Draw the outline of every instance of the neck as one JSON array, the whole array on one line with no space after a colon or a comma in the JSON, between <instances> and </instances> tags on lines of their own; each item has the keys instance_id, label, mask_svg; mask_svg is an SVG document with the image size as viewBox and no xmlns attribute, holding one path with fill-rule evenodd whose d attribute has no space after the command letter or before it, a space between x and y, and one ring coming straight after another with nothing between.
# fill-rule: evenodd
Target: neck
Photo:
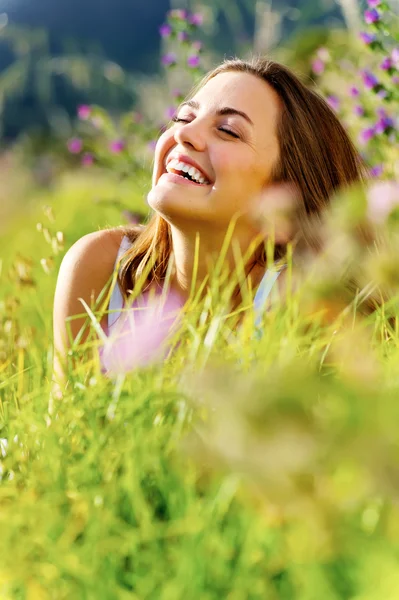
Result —
<instances>
[{"instance_id":1,"label":"neck","mask_svg":"<svg viewBox=\"0 0 399 600\"><path fill-rule=\"evenodd\" d=\"M172 284L174 288L184 300L188 299L192 290L195 294L203 284L203 295L208 288L210 279L220 258L226 236L227 231L210 231L209 227L203 229L197 228L189 232L185 231L171 224L172 243L174 262L174 270L172 278ZM258 285L266 269L257 263L254 256L254 237L254 231L235 231L224 250L223 269L223 275L232 276L237 272L237 263L240 257L245 258L244 271L247 277L251 279L252 288Z\"/></svg>"}]
</instances>

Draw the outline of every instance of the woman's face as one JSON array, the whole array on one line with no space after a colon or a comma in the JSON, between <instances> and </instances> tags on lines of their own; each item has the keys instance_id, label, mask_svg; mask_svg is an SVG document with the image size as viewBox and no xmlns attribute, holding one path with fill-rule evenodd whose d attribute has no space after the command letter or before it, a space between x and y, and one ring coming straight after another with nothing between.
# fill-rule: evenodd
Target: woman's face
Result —
<instances>
[{"instance_id":1,"label":"woman's face","mask_svg":"<svg viewBox=\"0 0 399 600\"><path fill-rule=\"evenodd\" d=\"M239 213L245 219L259 195L270 181L272 170L279 157L279 149L276 133L276 129L280 108L280 101L274 90L266 83L252 74L236 72L220 73L205 84L189 102L180 106L176 115L176 121L159 139L156 146L152 188L148 196L148 204L172 224L195 223L209 224L213 227L225 229L235 214ZM187 178L188 173L194 181Z\"/></svg>"}]
</instances>

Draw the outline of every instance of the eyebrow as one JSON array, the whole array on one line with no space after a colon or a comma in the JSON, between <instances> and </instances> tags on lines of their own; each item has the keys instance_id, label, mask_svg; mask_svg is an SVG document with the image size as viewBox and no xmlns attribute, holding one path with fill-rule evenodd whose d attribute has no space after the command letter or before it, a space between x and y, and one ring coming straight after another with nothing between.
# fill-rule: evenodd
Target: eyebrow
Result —
<instances>
[{"instance_id":1,"label":"eyebrow","mask_svg":"<svg viewBox=\"0 0 399 600\"><path fill-rule=\"evenodd\" d=\"M254 125L252 121L248 115L244 112L234 108L225 106L216 111L216 115L236 115L240 116L246 120L249 124ZM200 110L200 105L197 101L193 100L188 101L184 102L180 105L179 109L183 108L184 106L188 106L197 110Z\"/></svg>"}]
</instances>

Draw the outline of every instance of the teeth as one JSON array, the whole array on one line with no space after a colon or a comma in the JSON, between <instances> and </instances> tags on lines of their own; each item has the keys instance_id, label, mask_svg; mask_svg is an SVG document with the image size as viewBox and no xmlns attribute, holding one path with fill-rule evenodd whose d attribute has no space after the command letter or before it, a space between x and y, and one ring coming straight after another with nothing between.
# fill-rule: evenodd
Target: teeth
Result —
<instances>
[{"instance_id":1,"label":"teeth","mask_svg":"<svg viewBox=\"0 0 399 600\"><path fill-rule=\"evenodd\" d=\"M176 159L172 159L168 164L166 169L169 173L171 170L183 172L188 174L192 179L201 184L208 183L207 181L200 171L194 167L183 162L179 161Z\"/></svg>"}]
</instances>

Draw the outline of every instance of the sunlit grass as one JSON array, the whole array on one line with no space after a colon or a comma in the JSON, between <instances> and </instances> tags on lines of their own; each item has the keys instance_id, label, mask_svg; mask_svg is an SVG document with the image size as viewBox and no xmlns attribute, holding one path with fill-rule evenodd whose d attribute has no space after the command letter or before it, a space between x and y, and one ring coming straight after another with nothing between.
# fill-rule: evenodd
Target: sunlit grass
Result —
<instances>
[{"instance_id":1,"label":"sunlit grass","mask_svg":"<svg viewBox=\"0 0 399 600\"><path fill-rule=\"evenodd\" d=\"M361 317L352 305L332 322L324 322L320 297L310 303L310 291L296 289L264 315L261 337L255 335L254 315L249 305L239 329L226 311L226 300L216 279L208 296L185 314L177 343L167 359L110 379L102 376L94 347L72 351L77 364L69 373L70 383L63 399L50 401L52 350L51 311L56 275L64 251L80 236L99 227L119 225L124 206L146 212L141 187L75 173L63 177L51 191L35 190L31 211L10 227L2 245L0 347L0 598L92 598L215 599L243 600L248 598L393 600L397 593L399 512L397 507L399 392L397 330L388 321L387 313L397 315L396 298L372 316ZM64 244L54 244L58 232L63 232Z\"/></svg>"}]
</instances>

